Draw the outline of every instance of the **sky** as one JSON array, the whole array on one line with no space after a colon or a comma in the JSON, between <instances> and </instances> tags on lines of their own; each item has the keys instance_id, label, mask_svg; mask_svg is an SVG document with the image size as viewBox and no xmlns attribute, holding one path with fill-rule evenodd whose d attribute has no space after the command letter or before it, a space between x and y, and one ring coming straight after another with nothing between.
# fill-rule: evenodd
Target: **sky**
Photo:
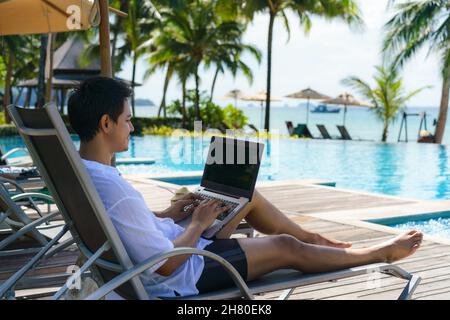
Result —
<instances>
[{"instance_id":1,"label":"sky","mask_svg":"<svg viewBox=\"0 0 450 320\"><path fill-rule=\"evenodd\" d=\"M381 47L383 39L383 25L394 12L387 10L387 0L358 0L366 27L361 31L351 30L346 24L336 21L329 22L319 18L313 18L311 32L306 36L295 15L288 13L291 29L291 36L288 42L287 32L280 18L275 24L272 63L272 96L282 97L309 87L333 97L345 92L353 92L348 88L341 84L341 80L349 76L357 76L370 83L375 72L374 66L381 64ZM267 49L267 33L269 18L268 14L258 14L248 28L244 36L244 42L255 45L262 51L262 60L260 65L250 56L244 56L243 60L251 67L255 78L251 85L241 73L234 79L232 75L226 73L219 76L214 95L215 101L221 103L220 98L232 89L238 89L247 94L252 94L266 89ZM432 86L410 100L409 106L416 107L439 106L441 83L438 58L434 55L428 55L428 50L421 50L405 67L402 74L406 91L410 91L427 86ZM136 90L136 97L149 99L159 105L163 93L164 72L157 72L144 82L143 77L148 62L139 61L137 68L137 80L144 84ZM201 90L210 90L213 77L213 70L202 70L200 75L201 79ZM168 101L181 98L180 87L177 79L172 79L167 94ZM131 62L128 61L119 76L131 79ZM299 104L298 100L284 99L277 104ZM194 88L193 81L188 84L188 88Z\"/></svg>"}]
</instances>

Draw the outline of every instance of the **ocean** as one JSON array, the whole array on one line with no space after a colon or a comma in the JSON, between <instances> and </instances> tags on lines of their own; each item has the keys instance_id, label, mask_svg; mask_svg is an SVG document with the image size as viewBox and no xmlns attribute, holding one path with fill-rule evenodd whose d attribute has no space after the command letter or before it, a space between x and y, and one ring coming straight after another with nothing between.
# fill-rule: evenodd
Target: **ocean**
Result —
<instances>
[{"instance_id":1,"label":"ocean","mask_svg":"<svg viewBox=\"0 0 450 320\"><path fill-rule=\"evenodd\" d=\"M348 107L345 124L349 132L353 139L365 139L377 141L381 141L383 123L376 116L373 111L366 108L356 107ZM306 112L307 108L303 104L299 105L286 105L280 106L275 105L271 107L271 115L270 126L271 130L277 130L282 134L287 134L286 121L292 121L294 126L298 123L305 123L306 119ZM321 136L315 124L322 124L326 126L331 136L335 137L340 136L336 125L342 125L344 109L343 107L339 113L309 113L308 120L308 126L313 136L317 137ZM238 104L238 108L244 111L244 114L249 118L248 122L252 124L259 129L263 127L263 119L261 110L261 106L257 103L247 104ZM408 113L413 113L427 112L426 122L427 128L430 132L434 133L435 128L432 121L438 117L438 108L430 107L409 107L404 110ZM420 117L416 116L408 116L407 120L408 142L416 142L420 125ZM398 137L402 120L402 116L400 112L394 123L390 124L388 135L388 142L397 142ZM158 106L136 106L136 115L140 117L157 116ZM444 144L450 144L450 119L447 119L446 132L444 138ZM405 140L405 132L403 127L401 139ZM335 108L335 106L330 106L330 108ZM314 108L310 106L310 111Z\"/></svg>"}]
</instances>

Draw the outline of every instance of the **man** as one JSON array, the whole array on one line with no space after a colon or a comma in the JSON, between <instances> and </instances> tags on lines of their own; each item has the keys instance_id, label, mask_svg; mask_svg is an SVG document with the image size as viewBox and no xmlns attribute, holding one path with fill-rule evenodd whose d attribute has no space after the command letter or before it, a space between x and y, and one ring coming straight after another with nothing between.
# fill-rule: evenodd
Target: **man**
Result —
<instances>
[{"instance_id":1,"label":"man","mask_svg":"<svg viewBox=\"0 0 450 320\"><path fill-rule=\"evenodd\" d=\"M72 127L80 137L80 154L92 180L118 233L134 263L178 247L191 247L211 251L225 258L235 267L245 280L249 281L280 268L295 268L305 273L323 272L378 262L392 262L409 256L418 249L422 241L422 233L412 230L381 244L361 249L351 249L351 243L329 239L319 234L310 232L293 222L255 190L252 200L212 241L201 237L202 232L210 226L217 216L228 207L221 207L219 201L210 201L197 204L195 194L190 194L162 212L153 212L148 209L141 194L122 178L117 169L111 166L111 159L115 153L126 151L133 128L130 109L127 99L131 94L130 89L122 83L109 78L97 77L86 80L71 95L69 101L69 116ZM234 284L224 269L210 259L194 255L185 255L168 259L144 273L141 277L149 295L164 297L192 295L230 286ZM269 236L256 238L230 239L231 235L243 218L258 231ZM192 214L192 223L185 229L175 223L188 215ZM195 204L189 212L184 212L183 208L190 204Z\"/></svg>"}]
</instances>

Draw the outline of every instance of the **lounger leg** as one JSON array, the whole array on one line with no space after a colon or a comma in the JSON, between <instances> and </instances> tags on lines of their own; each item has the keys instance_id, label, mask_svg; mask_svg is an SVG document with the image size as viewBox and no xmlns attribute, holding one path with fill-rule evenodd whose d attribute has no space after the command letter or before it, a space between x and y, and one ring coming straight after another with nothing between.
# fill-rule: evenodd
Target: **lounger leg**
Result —
<instances>
[{"instance_id":1,"label":"lounger leg","mask_svg":"<svg viewBox=\"0 0 450 320\"><path fill-rule=\"evenodd\" d=\"M408 282L399 297L398 300L409 300L412 296L415 290L419 284L421 280L421 278L410 273L399 267L394 265L390 265L390 266L385 269L386 270L381 271L382 273L389 274L396 277L408 280Z\"/></svg>"},{"instance_id":2,"label":"lounger leg","mask_svg":"<svg viewBox=\"0 0 450 320\"><path fill-rule=\"evenodd\" d=\"M44 256L47 251L68 231L68 227L64 226L63 230L60 231L56 237L55 237L44 247L24 266L11 277L0 286L0 300L6 293L10 294L10 292L21 278L38 263L42 256Z\"/></svg>"},{"instance_id":3,"label":"lounger leg","mask_svg":"<svg viewBox=\"0 0 450 320\"><path fill-rule=\"evenodd\" d=\"M282 294L276 299L278 300L288 300L291 295L295 289L296 288L292 288L284 290Z\"/></svg>"},{"instance_id":4,"label":"lounger leg","mask_svg":"<svg viewBox=\"0 0 450 320\"><path fill-rule=\"evenodd\" d=\"M412 276L410 280L408 282L398 299L399 300L409 300L412 296L415 290L419 284L421 280L422 279L418 276Z\"/></svg>"},{"instance_id":5,"label":"lounger leg","mask_svg":"<svg viewBox=\"0 0 450 320\"><path fill-rule=\"evenodd\" d=\"M69 288L70 285L73 284L76 279L81 277L81 276L102 254L110 249L110 246L108 242L105 242L86 262L79 270L66 281L65 285L58 290L53 297L54 300L58 300Z\"/></svg>"}]
</instances>

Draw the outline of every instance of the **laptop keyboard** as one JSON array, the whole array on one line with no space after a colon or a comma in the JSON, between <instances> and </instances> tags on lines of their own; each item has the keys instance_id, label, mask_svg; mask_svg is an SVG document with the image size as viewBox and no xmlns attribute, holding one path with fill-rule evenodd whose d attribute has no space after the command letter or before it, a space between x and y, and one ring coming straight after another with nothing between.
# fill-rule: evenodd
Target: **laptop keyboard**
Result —
<instances>
[{"instance_id":1,"label":"laptop keyboard","mask_svg":"<svg viewBox=\"0 0 450 320\"><path fill-rule=\"evenodd\" d=\"M197 201L200 202L204 200L218 200L222 203L218 205L221 207L228 206L230 207L230 209L221 213L216 219L221 221L225 219L228 214L229 213L233 211L239 204L239 203L234 202L211 196L200 193L195 193L202 198ZM189 210L194 205L189 205L185 207L184 206L184 211Z\"/></svg>"}]
</instances>

